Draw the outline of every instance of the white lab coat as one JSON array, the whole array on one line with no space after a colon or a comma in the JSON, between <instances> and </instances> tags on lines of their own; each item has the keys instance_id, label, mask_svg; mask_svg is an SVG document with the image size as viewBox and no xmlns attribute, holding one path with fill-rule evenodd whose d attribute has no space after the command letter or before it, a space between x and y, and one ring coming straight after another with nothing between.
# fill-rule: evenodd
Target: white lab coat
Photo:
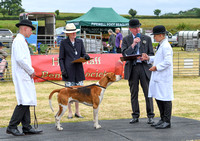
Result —
<instances>
[{"instance_id":1,"label":"white lab coat","mask_svg":"<svg viewBox=\"0 0 200 141\"><path fill-rule=\"evenodd\" d=\"M27 44L23 35L19 33L14 40L12 46L12 52L11 56L12 66L12 74L13 80L15 87L15 91L18 104L18 105L22 104L23 105L37 105L36 94L36 92L34 82L30 75L34 73L34 70L32 66L31 61L30 52Z\"/></svg>"},{"instance_id":2,"label":"white lab coat","mask_svg":"<svg viewBox=\"0 0 200 141\"><path fill-rule=\"evenodd\" d=\"M174 97L173 94L173 52L171 47L167 39L165 39L160 42L160 46L158 50L155 55L156 56L150 56L150 61L149 59L148 63L153 63L153 66L156 66L157 70L152 72L149 87L149 92L148 97L152 97L158 100L165 101L172 101Z\"/></svg>"}]
</instances>

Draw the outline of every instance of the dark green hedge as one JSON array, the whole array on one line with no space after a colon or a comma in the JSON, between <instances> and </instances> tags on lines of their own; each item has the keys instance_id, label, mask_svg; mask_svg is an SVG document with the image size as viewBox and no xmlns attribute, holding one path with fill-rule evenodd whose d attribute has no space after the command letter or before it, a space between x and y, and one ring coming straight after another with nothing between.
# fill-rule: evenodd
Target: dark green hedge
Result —
<instances>
[{"instance_id":1,"label":"dark green hedge","mask_svg":"<svg viewBox=\"0 0 200 141\"><path fill-rule=\"evenodd\" d=\"M200 18L200 17L192 15L188 16L189 15L185 16L176 15L164 16L144 16L136 15L135 18L142 19L158 19L173 18ZM66 16L68 17L60 16L56 16L56 20L72 20L77 18L80 16ZM7 16L9 17L5 16L7 17L0 17L0 20L19 20L19 16ZM120 15L128 19L129 19L133 18L129 15Z\"/></svg>"},{"instance_id":2,"label":"dark green hedge","mask_svg":"<svg viewBox=\"0 0 200 141\"><path fill-rule=\"evenodd\" d=\"M165 16L167 15L163 16L142 16L136 15L135 18L142 19L159 19L174 18L200 18L200 17L193 15L188 16L188 15L185 16L181 15L183 16L179 15L175 15ZM124 17L128 19L129 19L133 18L129 15L121 15Z\"/></svg>"},{"instance_id":3,"label":"dark green hedge","mask_svg":"<svg viewBox=\"0 0 200 141\"><path fill-rule=\"evenodd\" d=\"M78 18L80 16L70 16L64 17L56 16L56 20L72 20Z\"/></svg>"},{"instance_id":4,"label":"dark green hedge","mask_svg":"<svg viewBox=\"0 0 200 141\"><path fill-rule=\"evenodd\" d=\"M14 17L13 16L11 17L0 17L0 20L19 20L19 17L18 16Z\"/></svg>"}]
</instances>

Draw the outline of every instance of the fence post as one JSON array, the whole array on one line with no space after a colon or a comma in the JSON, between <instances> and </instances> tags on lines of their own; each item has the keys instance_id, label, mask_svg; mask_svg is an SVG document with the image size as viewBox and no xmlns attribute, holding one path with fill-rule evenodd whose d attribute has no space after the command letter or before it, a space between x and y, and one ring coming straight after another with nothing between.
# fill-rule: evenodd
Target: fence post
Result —
<instances>
[{"instance_id":1,"label":"fence post","mask_svg":"<svg viewBox=\"0 0 200 141\"><path fill-rule=\"evenodd\" d=\"M88 48L86 44L86 31L84 31L84 46L86 49L86 53L88 49Z\"/></svg>"},{"instance_id":2,"label":"fence post","mask_svg":"<svg viewBox=\"0 0 200 141\"><path fill-rule=\"evenodd\" d=\"M179 56L179 51L178 54L178 77L179 75L179 61L180 63Z\"/></svg>"},{"instance_id":3,"label":"fence post","mask_svg":"<svg viewBox=\"0 0 200 141\"><path fill-rule=\"evenodd\" d=\"M103 53L103 49L102 38L102 32L100 32L101 40L101 44L102 52L100 53Z\"/></svg>"},{"instance_id":4,"label":"fence post","mask_svg":"<svg viewBox=\"0 0 200 141\"><path fill-rule=\"evenodd\" d=\"M199 54L199 77L200 75L200 52Z\"/></svg>"},{"instance_id":5,"label":"fence post","mask_svg":"<svg viewBox=\"0 0 200 141\"><path fill-rule=\"evenodd\" d=\"M96 43L97 38L96 37L98 36L94 35L95 37L95 41L96 51L97 53L97 41Z\"/></svg>"}]
</instances>

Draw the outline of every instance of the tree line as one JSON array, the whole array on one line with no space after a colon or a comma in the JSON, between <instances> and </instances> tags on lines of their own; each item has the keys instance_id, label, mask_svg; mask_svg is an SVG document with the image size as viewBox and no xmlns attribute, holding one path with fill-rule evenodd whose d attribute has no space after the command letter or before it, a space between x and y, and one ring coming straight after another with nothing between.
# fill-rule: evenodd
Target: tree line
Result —
<instances>
[{"instance_id":1,"label":"tree line","mask_svg":"<svg viewBox=\"0 0 200 141\"><path fill-rule=\"evenodd\" d=\"M23 12L25 12L25 9L22 8L22 0L1 0L0 5L0 14L1 12L4 18L6 14L7 15L12 16L14 15L18 15Z\"/></svg>"},{"instance_id":2,"label":"tree line","mask_svg":"<svg viewBox=\"0 0 200 141\"><path fill-rule=\"evenodd\" d=\"M185 11L180 11L177 13L171 13L173 12L169 13L166 13L161 16L195 16L200 17L200 8L192 8L192 9ZM137 11L131 8L128 12L131 17L133 18L137 15ZM153 11L155 16L159 17L161 13L161 10L160 9L156 9Z\"/></svg>"},{"instance_id":3,"label":"tree line","mask_svg":"<svg viewBox=\"0 0 200 141\"><path fill-rule=\"evenodd\" d=\"M0 14L1 12L4 18L6 16L4 15L13 16L17 16L21 13L25 12L25 10L26 9L22 8L22 0L1 0L0 5ZM160 16L174 16L172 17L177 16L185 16L200 17L200 8L192 8L192 9L185 11L180 11L177 13L166 13ZM128 12L129 15L133 18L137 15L137 11L131 8ZM161 14L161 10L160 9L156 9L153 11L155 16L159 18L160 14ZM60 14L59 10L56 10L55 13L57 16L57 18L59 18L59 14Z\"/></svg>"}]
</instances>

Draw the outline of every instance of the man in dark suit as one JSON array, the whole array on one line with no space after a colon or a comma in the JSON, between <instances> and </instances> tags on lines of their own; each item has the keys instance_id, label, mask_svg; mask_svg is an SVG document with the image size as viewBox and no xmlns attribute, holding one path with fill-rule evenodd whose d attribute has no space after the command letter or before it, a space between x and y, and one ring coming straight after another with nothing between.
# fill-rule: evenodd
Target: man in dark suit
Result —
<instances>
[{"instance_id":1,"label":"man in dark suit","mask_svg":"<svg viewBox=\"0 0 200 141\"><path fill-rule=\"evenodd\" d=\"M139 122L139 118L140 114L138 98L139 86L139 80L143 90L145 98L146 104L146 110L148 119L147 123L151 125L154 121L153 122L154 113L153 106L153 102L152 98L148 98L148 90L151 73L148 69L152 66L145 61L142 61L138 59L132 60L127 61L125 65L124 75L125 75L124 79L128 80L131 94L131 98L132 110L133 111L132 115L133 119L131 119L130 124L134 123ZM131 34L123 38L122 47L122 54L123 56L140 54L145 53L149 55L149 56L153 56L154 55L151 38L145 35L141 34L140 33L140 28L141 24L138 19L133 19L129 21L129 29L131 33Z\"/></svg>"}]
</instances>

